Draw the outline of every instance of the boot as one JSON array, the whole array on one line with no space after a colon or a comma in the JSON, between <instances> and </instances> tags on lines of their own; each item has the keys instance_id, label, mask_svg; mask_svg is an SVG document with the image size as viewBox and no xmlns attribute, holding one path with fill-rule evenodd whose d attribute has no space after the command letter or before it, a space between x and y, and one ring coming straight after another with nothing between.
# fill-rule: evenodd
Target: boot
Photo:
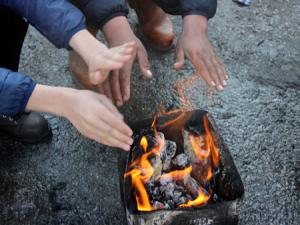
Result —
<instances>
[{"instance_id":1,"label":"boot","mask_svg":"<svg viewBox=\"0 0 300 225\"><path fill-rule=\"evenodd\" d=\"M10 116L0 115L0 132L8 135L24 143L29 144L34 144L42 142L49 140L52 136L52 132L50 127L46 119L39 114L34 112L30 112L26 113L22 113L12 117Z\"/></svg>"},{"instance_id":2,"label":"boot","mask_svg":"<svg viewBox=\"0 0 300 225\"><path fill-rule=\"evenodd\" d=\"M162 51L170 49L172 47L175 36L172 22L166 13L151 0L128 0L129 5L135 10L138 17L142 32L145 38L149 41L151 46L158 50L162 50Z\"/></svg>"}]
</instances>

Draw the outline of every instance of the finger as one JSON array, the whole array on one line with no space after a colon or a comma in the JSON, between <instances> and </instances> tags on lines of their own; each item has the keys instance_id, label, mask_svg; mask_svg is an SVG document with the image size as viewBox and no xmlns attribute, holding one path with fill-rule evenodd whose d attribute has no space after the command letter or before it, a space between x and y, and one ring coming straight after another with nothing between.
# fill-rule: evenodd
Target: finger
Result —
<instances>
[{"instance_id":1,"label":"finger","mask_svg":"<svg viewBox=\"0 0 300 225\"><path fill-rule=\"evenodd\" d=\"M125 68L120 71L119 77L121 89L121 92L123 97L123 101L125 102L129 100L130 96L130 83L131 79L132 63L129 63Z\"/></svg>"},{"instance_id":2,"label":"finger","mask_svg":"<svg viewBox=\"0 0 300 225\"><path fill-rule=\"evenodd\" d=\"M137 51L137 58L140 69L143 75L148 78L151 78L153 75L150 69L150 63L149 63L147 51L143 48L143 49Z\"/></svg>"},{"instance_id":3,"label":"finger","mask_svg":"<svg viewBox=\"0 0 300 225\"><path fill-rule=\"evenodd\" d=\"M212 62L217 71L218 76L220 81L221 81L223 86L226 86L227 84L226 77L221 65L218 61L219 60L213 59Z\"/></svg>"},{"instance_id":4,"label":"finger","mask_svg":"<svg viewBox=\"0 0 300 225\"><path fill-rule=\"evenodd\" d=\"M176 54L176 63L175 61L174 67L177 71L182 69L184 65L185 61L185 59L184 50L182 48L178 48Z\"/></svg>"},{"instance_id":5,"label":"finger","mask_svg":"<svg viewBox=\"0 0 300 225\"><path fill-rule=\"evenodd\" d=\"M222 86L222 82L219 78L217 70L214 64L213 64L211 59L204 58L204 62L208 70L209 74L209 75L215 83L216 85L216 89L219 91L223 91L224 89L223 84Z\"/></svg>"},{"instance_id":6,"label":"finger","mask_svg":"<svg viewBox=\"0 0 300 225\"><path fill-rule=\"evenodd\" d=\"M99 99L102 103L103 104L115 115L121 119L123 120L124 118L123 116L113 104L111 100L105 96L101 96L100 94L99 98L100 97Z\"/></svg>"},{"instance_id":7,"label":"finger","mask_svg":"<svg viewBox=\"0 0 300 225\"><path fill-rule=\"evenodd\" d=\"M105 137L106 140L110 139L111 140L115 139L117 141L123 144L130 145L134 142L133 141L132 137L125 134L110 126L105 122L102 120L97 120L96 119L97 123L91 124L90 123L91 127L95 128L100 137ZM122 123L124 123L123 121Z\"/></svg>"},{"instance_id":8,"label":"finger","mask_svg":"<svg viewBox=\"0 0 300 225\"><path fill-rule=\"evenodd\" d=\"M114 139L109 138L109 137L104 134L100 133L96 131L93 131L92 135L89 137L99 143L112 147L116 147L121 149L125 151L129 151L130 149L130 145L125 143L120 142Z\"/></svg>"},{"instance_id":9,"label":"finger","mask_svg":"<svg viewBox=\"0 0 300 225\"><path fill-rule=\"evenodd\" d=\"M113 71L112 75L110 77L110 87L115 104L120 107L121 105L122 107L123 103L121 91L119 77L119 71Z\"/></svg>"},{"instance_id":10,"label":"finger","mask_svg":"<svg viewBox=\"0 0 300 225\"><path fill-rule=\"evenodd\" d=\"M114 129L118 130L119 132L129 136L131 136L133 132L132 131L129 126L125 124L123 120L119 118L114 115L104 106L100 107L97 113L99 118L100 119L107 123L108 125Z\"/></svg>"},{"instance_id":11,"label":"finger","mask_svg":"<svg viewBox=\"0 0 300 225\"><path fill-rule=\"evenodd\" d=\"M193 66L194 65L197 72L198 73L201 75L207 84L207 85L211 87L212 86L216 86L215 82L212 80L210 76L207 68L203 62L198 58L192 61Z\"/></svg>"},{"instance_id":12,"label":"finger","mask_svg":"<svg viewBox=\"0 0 300 225\"><path fill-rule=\"evenodd\" d=\"M222 68L223 72L225 75L225 79L228 80L229 78L228 74L223 62L219 60L218 61Z\"/></svg>"},{"instance_id":13,"label":"finger","mask_svg":"<svg viewBox=\"0 0 300 225\"><path fill-rule=\"evenodd\" d=\"M91 83L94 85L100 84L101 83L105 80L100 71L96 71L94 72L90 72L90 75L89 75Z\"/></svg>"},{"instance_id":14,"label":"finger","mask_svg":"<svg viewBox=\"0 0 300 225\"><path fill-rule=\"evenodd\" d=\"M104 81L100 87L99 85L99 91L108 98L112 100L113 98L110 87L109 79L108 79Z\"/></svg>"}]
</instances>

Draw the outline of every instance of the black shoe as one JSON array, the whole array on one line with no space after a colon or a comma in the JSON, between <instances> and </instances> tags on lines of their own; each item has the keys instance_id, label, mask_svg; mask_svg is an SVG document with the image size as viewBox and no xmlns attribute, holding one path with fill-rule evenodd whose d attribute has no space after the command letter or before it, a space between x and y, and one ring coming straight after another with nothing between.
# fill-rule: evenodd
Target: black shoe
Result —
<instances>
[{"instance_id":1,"label":"black shoe","mask_svg":"<svg viewBox=\"0 0 300 225\"><path fill-rule=\"evenodd\" d=\"M0 115L0 132L8 135L24 143L29 144L34 144L42 142L49 140L52 136L52 132L47 120L39 114L34 112L30 112L28 113L23 113L12 117L10 116Z\"/></svg>"}]
</instances>

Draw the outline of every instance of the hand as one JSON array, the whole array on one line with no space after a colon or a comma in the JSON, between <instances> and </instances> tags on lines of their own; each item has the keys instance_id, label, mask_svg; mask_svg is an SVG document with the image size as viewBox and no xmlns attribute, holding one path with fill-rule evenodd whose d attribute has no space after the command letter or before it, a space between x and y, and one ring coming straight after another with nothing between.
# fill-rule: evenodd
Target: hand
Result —
<instances>
[{"instance_id":1,"label":"hand","mask_svg":"<svg viewBox=\"0 0 300 225\"><path fill-rule=\"evenodd\" d=\"M86 63L88 67L90 80L91 80L92 84L97 85L106 80L110 70L115 70L119 69L123 67L125 62L131 60L132 56L135 51L135 42L126 43L121 46L108 49L105 45L100 42L94 37L86 30L83 30L78 32L71 38L70 42L70 46L74 48L79 55L83 58Z\"/></svg>"},{"instance_id":2,"label":"hand","mask_svg":"<svg viewBox=\"0 0 300 225\"><path fill-rule=\"evenodd\" d=\"M143 75L148 78L152 77L152 72L151 74L147 53L143 45L139 39L135 36L130 27L125 17L120 16L112 19L105 24L103 28L104 33L108 41L110 47L121 45L127 42L134 42L136 47L133 57L128 61L125 64L121 69L114 70L110 75L109 79L105 80L102 84L98 85L98 89L100 93L104 94L115 102L117 106L122 106L125 102L129 100L130 96L130 85L132 66L135 60L137 59L139 63L140 69Z\"/></svg>"},{"instance_id":3,"label":"hand","mask_svg":"<svg viewBox=\"0 0 300 225\"><path fill-rule=\"evenodd\" d=\"M206 82L208 86L213 86L219 91L223 91L225 86L227 85L228 76L226 72L225 68L223 64L217 56L213 47L208 39L207 32L207 20L204 16L192 15L184 17L184 25L182 34L177 44L176 54L177 56L177 60L174 66L176 70L182 69L184 65L185 57L189 59L195 68L196 72L200 74Z\"/></svg>"},{"instance_id":4,"label":"hand","mask_svg":"<svg viewBox=\"0 0 300 225\"><path fill-rule=\"evenodd\" d=\"M41 85L37 85L34 90L26 106L26 110L30 110L50 113L67 118L79 131L83 135L98 142L109 146L121 148L122 149L128 151L133 141L131 137L132 135L132 131L125 123L122 116L111 102L104 96L90 91L80 90L80 91L70 88L52 87Z\"/></svg>"},{"instance_id":5,"label":"hand","mask_svg":"<svg viewBox=\"0 0 300 225\"><path fill-rule=\"evenodd\" d=\"M111 102L105 96L89 91L77 91L72 99L69 103L65 115L76 128L85 136L98 142L109 146L116 147L120 148L126 151L130 150L130 147L133 142L132 137L132 131L125 123L122 116Z\"/></svg>"}]
</instances>

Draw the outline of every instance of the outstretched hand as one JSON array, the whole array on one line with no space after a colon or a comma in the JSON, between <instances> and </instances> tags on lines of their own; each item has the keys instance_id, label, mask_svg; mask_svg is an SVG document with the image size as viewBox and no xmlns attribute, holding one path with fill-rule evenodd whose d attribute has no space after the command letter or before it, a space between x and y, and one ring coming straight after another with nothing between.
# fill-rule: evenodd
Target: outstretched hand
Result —
<instances>
[{"instance_id":1,"label":"outstretched hand","mask_svg":"<svg viewBox=\"0 0 300 225\"><path fill-rule=\"evenodd\" d=\"M89 76L90 80L93 85L97 85L101 83L107 79L108 75L111 70L117 70L121 68L125 65L125 62L130 61L132 57L135 52L135 43L131 42L127 43L123 42L123 45L109 49L102 43L100 42L92 35L86 30L81 30L74 35L71 39L69 44L83 59L88 66Z\"/></svg>"},{"instance_id":2,"label":"outstretched hand","mask_svg":"<svg viewBox=\"0 0 300 225\"><path fill-rule=\"evenodd\" d=\"M116 17L109 21L104 25L103 30L110 47L118 46L128 42L134 42L136 47L132 58L126 62L124 66L115 70L110 73L109 79L105 80L103 83L99 84L97 88L99 92L105 95L111 99L118 106L122 106L125 102L129 100L130 96L131 77L132 67L135 60L137 60L139 64L141 72L146 78L151 78L152 74L150 70L150 64L149 64L147 52L140 40L135 36L130 27L126 18L122 16Z\"/></svg>"},{"instance_id":3,"label":"outstretched hand","mask_svg":"<svg viewBox=\"0 0 300 225\"><path fill-rule=\"evenodd\" d=\"M184 25L182 34L178 41L176 51L176 62L173 67L177 70L183 69L185 58L189 59L193 65L197 73L206 81L207 85L211 87L215 87L219 91L223 91L225 86L227 85L228 76L226 72L225 68L223 64L218 57L212 45L208 39L207 32L207 20L205 17L196 15L192 15L184 17Z\"/></svg>"}]
</instances>

